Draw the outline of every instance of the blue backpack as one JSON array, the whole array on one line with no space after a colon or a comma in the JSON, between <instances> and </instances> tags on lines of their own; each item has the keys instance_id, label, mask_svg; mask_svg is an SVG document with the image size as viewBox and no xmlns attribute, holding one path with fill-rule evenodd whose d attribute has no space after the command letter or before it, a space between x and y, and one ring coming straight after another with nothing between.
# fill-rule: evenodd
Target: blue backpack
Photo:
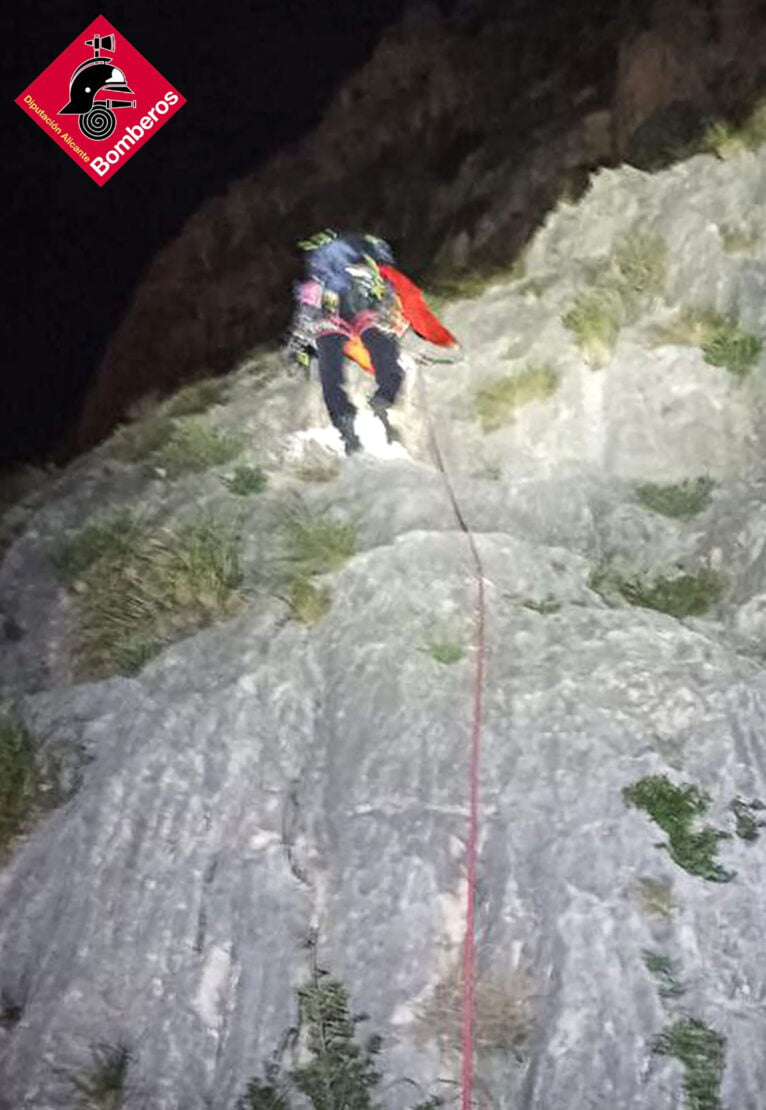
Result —
<instances>
[{"instance_id":1,"label":"blue backpack","mask_svg":"<svg viewBox=\"0 0 766 1110\"><path fill-rule=\"evenodd\" d=\"M393 264L393 254L388 244L383 240L371 235L341 234L329 229L299 243L299 247L308 253L307 270L309 277L320 282L324 288L340 297L348 296L354 284L354 276L349 271L349 267L362 265L370 260L377 264Z\"/></svg>"}]
</instances>

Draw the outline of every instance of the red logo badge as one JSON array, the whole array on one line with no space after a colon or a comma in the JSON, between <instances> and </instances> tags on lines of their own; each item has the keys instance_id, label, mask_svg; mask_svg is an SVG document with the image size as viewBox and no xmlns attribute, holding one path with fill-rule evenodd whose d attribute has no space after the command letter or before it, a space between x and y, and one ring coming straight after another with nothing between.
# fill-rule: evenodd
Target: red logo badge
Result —
<instances>
[{"instance_id":1,"label":"red logo badge","mask_svg":"<svg viewBox=\"0 0 766 1110\"><path fill-rule=\"evenodd\" d=\"M97 184L102 185L187 102L161 75L105 18L99 16L15 101Z\"/></svg>"}]
</instances>

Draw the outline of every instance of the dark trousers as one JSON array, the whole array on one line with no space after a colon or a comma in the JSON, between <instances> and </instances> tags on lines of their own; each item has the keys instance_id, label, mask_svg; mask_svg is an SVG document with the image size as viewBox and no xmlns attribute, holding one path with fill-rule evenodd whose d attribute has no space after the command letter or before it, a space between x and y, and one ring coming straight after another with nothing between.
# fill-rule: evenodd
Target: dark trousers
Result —
<instances>
[{"instance_id":1,"label":"dark trousers","mask_svg":"<svg viewBox=\"0 0 766 1110\"><path fill-rule=\"evenodd\" d=\"M343 347L347 339L345 335L332 334L319 337L317 342L319 370L325 403L331 420L336 427L339 419L347 415L352 415L357 411L345 392L343 371L344 367ZM371 358L375 372L376 386L376 396L390 404L394 402L402 383L403 375L398 363L398 342L391 336L374 327L369 327L362 332L361 339Z\"/></svg>"}]
</instances>

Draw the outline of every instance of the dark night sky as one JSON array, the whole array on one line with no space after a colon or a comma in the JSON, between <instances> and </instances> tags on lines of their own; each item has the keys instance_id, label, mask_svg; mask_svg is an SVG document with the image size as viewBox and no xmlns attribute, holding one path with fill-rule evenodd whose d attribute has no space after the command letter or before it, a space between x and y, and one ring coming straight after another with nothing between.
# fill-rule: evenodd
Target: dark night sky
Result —
<instances>
[{"instance_id":1,"label":"dark night sky","mask_svg":"<svg viewBox=\"0 0 766 1110\"><path fill-rule=\"evenodd\" d=\"M256 167L270 153L316 125L338 80L366 59L383 27L400 16L406 0L208 0L169 4L156 0L95 4L74 0L25 4L17 0L0 19L4 56L2 123L5 189L0 211L6 330L0 374L0 462L42 454L73 421L83 390L151 257L205 198ZM98 188L12 101L99 14L104 15L186 98L189 103L102 188Z\"/></svg>"}]
</instances>

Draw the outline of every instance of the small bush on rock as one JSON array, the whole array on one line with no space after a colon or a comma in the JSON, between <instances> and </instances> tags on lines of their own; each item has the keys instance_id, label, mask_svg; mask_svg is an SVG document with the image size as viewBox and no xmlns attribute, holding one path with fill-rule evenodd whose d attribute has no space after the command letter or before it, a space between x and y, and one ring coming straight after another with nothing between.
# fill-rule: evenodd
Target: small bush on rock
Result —
<instances>
[{"instance_id":1,"label":"small bush on rock","mask_svg":"<svg viewBox=\"0 0 766 1110\"><path fill-rule=\"evenodd\" d=\"M529 367L482 388L476 393L476 411L485 432L495 430L510 421L517 410L535 400L544 400L555 392L559 384L559 377L549 365Z\"/></svg>"},{"instance_id":2,"label":"small bush on rock","mask_svg":"<svg viewBox=\"0 0 766 1110\"><path fill-rule=\"evenodd\" d=\"M592 572L589 581L590 588L601 594L607 600L616 592L632 605L662 612L679 619L703 615L721 598L724 587L724 579L717 572L706 568L695 574L683 574L672 577L659 576L650 581L624 577L608 567L600 567Z\"/></svg>"},{"instance_id":3,"label":"small bush on rock","mask_svg":"<svg viewBox=\"0 0 766 1110\"><path fill-rule=\"evenodd\" d=\"M86 1072L71 1076L71 1081L81 1095L79 1110L118 1110L122 1107L125 1093L125 1084L130 1058L129 1050L123 1045L100 1044L92 1048L93 1066Z\"/></svg>"},{"instance_id":4,"label":"small bush on rock","mask_svg":"<svg viewBox=\"0 0 766 1110\"><path fill-rule=\"evenodd\" d=\"M659 341L671 344L684 344L701 347L705 360L708 364L727 369L737 377L744 377L759 359L763 348L763 340L743 331L735 319L713 311L686 308L681 310L675 319L660 332Z\"/></svg>"},{"instance_id":5,"label":"small bush on rock","mask_svg":"<svg viewBox=\"0 0 766 1110\"><path fill-rule=\"evenodd\" d=\"M617 244L612 255L601 268L591 287L578 295L569 311L562 316L562 322L574 335L584 359L594 367L602 366L609 360L621 327L637 319L645 303L664 289L667 264L667 245L661 236L635 233L627 236Z\"/></svg>"},{"instance_id":6,"label":"small bush on rock","mask_svg":"<svg viewBox=\"0 0 766 1110\"><path fill-rule=\"evenodd\" d=\"M299 991L299 1032L305 1043L307 1060L288 1071L283 1071L280 1061L274 1058L265 1068L265 1078L254 1078L237 1104L237 1110L289 1110L293 1106L308 1104L314 1110L374 1110L372 1094L381 1077L375 1065L382 1046L381 1037L373 1035L360 1045L356 1038L357 1026L366 1019L366 1015L350 1015L346 989L324 969L318 966L314 958L310 979Z\"/></svg>"},{"instance_id":7,"label":"small bush on rock","mask_svg":"<svg viewBox=\"0 0 766 1110\"><path fill-rule=\"evenodd\" d=\"M672 518L686 521L691 519L709 507L712 498L713 482L706 476L694 480L690 480L674 485L665 485L645 484L637 487L636 494L640 503L653 512Z\"/></svg>"},{"instance_id":8,"label":"small bush on rock","mask_svg":"<svg viewBox=\"0 0 766 1110\"><path fill-rule=\"evenodd\" d=\"M689 873L714 882L728 882L734 877L734 873L724 869L715 860L719 842L730 838L729 834L708 825L697 831L692 831L697 819L708 810L711 800L709 794L690 784L675 786L665 775L645 777L621 792L626 806L644 810L653 821L668 834L669 840L664 846L675 862Z\"/></svg>"},{"instance_id":9,"label":"small bush on rock","mask_svg":"<svg viewBox=\"0 0 766 1110\"><path fill-rule=\"evenodd\" d=\"M32 737L19 718L8 708L0 707L0 860L18 835L27 829L46 803L48 784L37 761Z\"/></svg>"},{"instance_id":10,"label":"small bush on rock","mask_svg":"<svg viewBox=\"0 0 766 1110\"><path fill-rule=\"evenodd\" d=\"M309 579L301 576L294 579L290 584L288 601L293 619L305 624L315 624L323 617L330 605L330 594L328 590L318 587Z\"/></svg>"},{"instance_id":11,"label":"small bush on rock","mask_svg":"<svg viewBox=\"0 0 766 1110\"><path fill-rule=\"evenodd\" d=\"M244 496L261 492L265 489L267 482L266 478L261 469L247 464L241 464L235 468L232 474L222 477L222 481L229 491L239 496Z\"/></svg>"},{"instance_id":12,"label":"small bush on rock","mask_svg":"<svg viewBox=\"0 0 766 1110\"><path fill-rule=\"evenodd\" d=\"M725 1062L726 1038L698 1020L684 1017L665 1028L653 1044L653 1051L657 1054L676 1058L684 1065L685 1075L683 1083L684 1095L684 1110L721 1110L720 1090Z\"/></svg>"}]
</instances>

